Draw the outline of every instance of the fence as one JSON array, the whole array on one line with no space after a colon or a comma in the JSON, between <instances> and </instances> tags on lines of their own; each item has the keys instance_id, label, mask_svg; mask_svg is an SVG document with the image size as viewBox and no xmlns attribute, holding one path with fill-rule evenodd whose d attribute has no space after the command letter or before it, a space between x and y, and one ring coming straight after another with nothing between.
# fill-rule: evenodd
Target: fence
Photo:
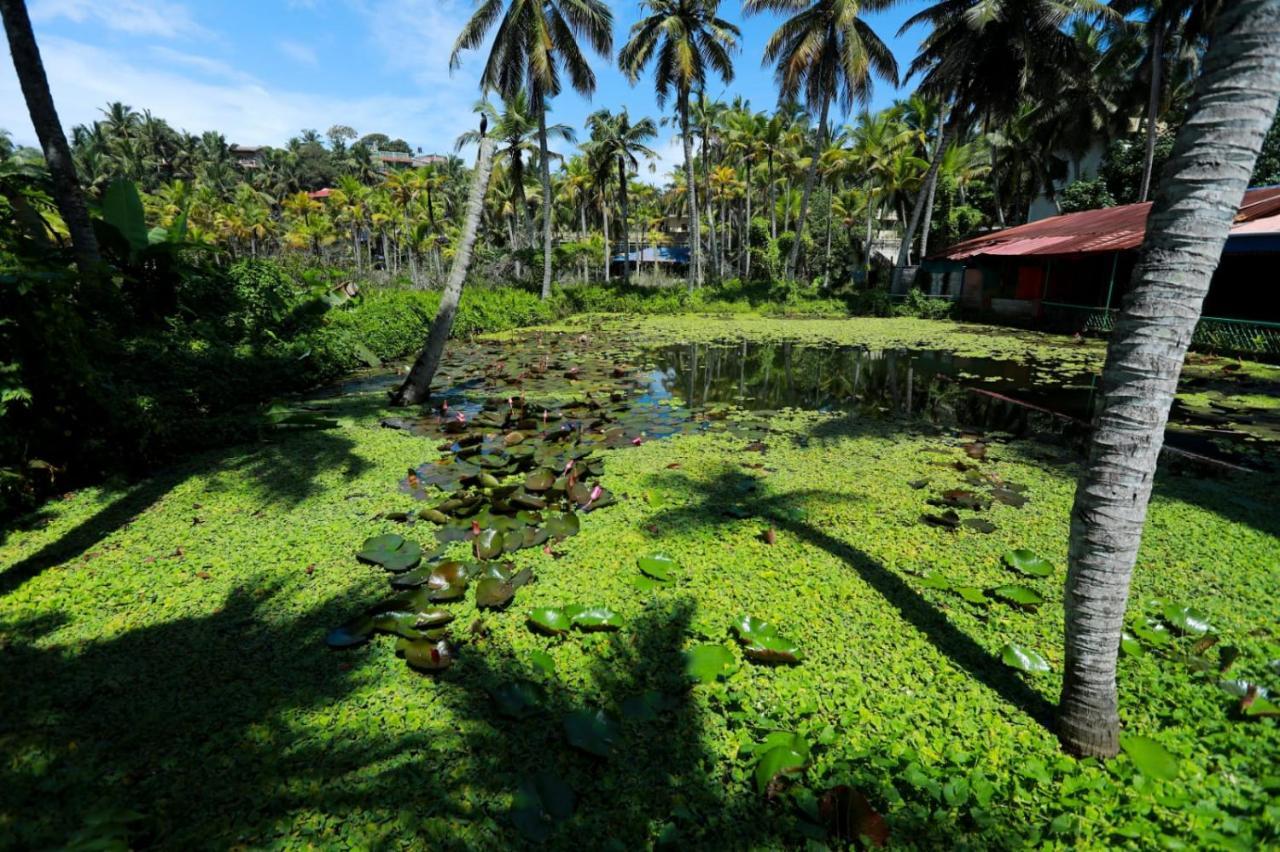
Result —
<instances>
[{"instance_id":1,"label":"fence","mask_svg":"<svg viewBox=\"0 0 1280 852\"><path fill-rule=\"evenodd\" d=\"M1199 349L1222 352L1280 357L1280 323L1216 317L1202 317L1193 334L1192 345ZM1091 306L1041 301L1045 326L1061 330L1108 335L1112 331L1118 310Z\"/></svg>"}]
</instances>

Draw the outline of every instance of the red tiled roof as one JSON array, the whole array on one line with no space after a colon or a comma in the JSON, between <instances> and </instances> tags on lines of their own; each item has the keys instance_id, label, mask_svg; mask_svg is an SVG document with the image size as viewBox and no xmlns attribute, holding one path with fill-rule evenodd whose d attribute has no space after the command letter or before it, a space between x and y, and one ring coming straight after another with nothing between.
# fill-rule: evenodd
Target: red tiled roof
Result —
<instances>
[{"instance_id":1,"label":"red tiled roof","mask_svg":"<svg viewBox=\"0 0 1280 852\"><path fill-rule=\"evenodd\" d=\"M935 257L956 260L977 256L1046 256L1073 255L1134 249L1141 246L1151 202L1146 202L1062 215L972 238L952 246ZM1280 186L1247 190L1231 233L1280 233Z\"/></svg>"},{"instance_id":2,"label":"red tiled roof","mask_svg":"<svg viewBox=\"0 0 1280 852\"><path fill-rule=\"evenodd\" d=\"M308 193L309 197L313 199L321 199L328 198L330 195L332 190L329 188L324 188L320 190Z\"/></svg>"}]
</instances>

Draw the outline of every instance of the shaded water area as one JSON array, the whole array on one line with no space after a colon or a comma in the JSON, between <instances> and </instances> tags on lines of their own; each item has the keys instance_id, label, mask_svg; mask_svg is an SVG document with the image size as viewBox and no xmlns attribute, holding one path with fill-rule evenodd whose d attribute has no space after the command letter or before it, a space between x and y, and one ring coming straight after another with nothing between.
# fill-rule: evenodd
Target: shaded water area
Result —
<instances>
[{"instance_id":1,"label":"shaded water area","mask_svg":"<svg viewBox=\"0 0 1280 852\"><path fill-rule=\"evenodd\" d=\"M690 344L664 347L648 354L654 363L648 375L649 399L672 399L694 410L729 404L751 411L769 412L787 408L847 412L854 416L909 418L942 426L1001 431L1020 437L1051 434L1077 443L1087 437L1088 425L1100 401L1098 375L1060 371L1053 363L964 356L937 350L873 350L857 347L820 347L744 341L733 345ZM1175 402L1166 439L1170 448L1256 467L1269 464L1268 452L1280 442L1280 409L1231 404L1229 395L1220 393L1205 409ZM1274 394L1280 390L1269 382L1230 378L1233 388ZM1184 385L1213 392L1213 377L1186 377Z\"/></svg>"}]
</instances>

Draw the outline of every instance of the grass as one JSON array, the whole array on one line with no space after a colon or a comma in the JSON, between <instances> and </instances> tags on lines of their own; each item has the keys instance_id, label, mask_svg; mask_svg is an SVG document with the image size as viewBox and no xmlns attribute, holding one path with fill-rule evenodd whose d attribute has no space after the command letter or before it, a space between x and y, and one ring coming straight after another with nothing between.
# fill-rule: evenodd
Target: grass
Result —
<instances>
[{"instance_id":1,"label":"grass","mask_svg":"<svg viewBox=\"0 0 1280 852\"><path fill-rule=\"evenodd\" d=\"M1120 661L1125 731L1153 737L1179 759L1177 781L1148 779L1124 756L1106 764L1063 757L1048 726L1061 675L1061 583L1076 468L1058 449L1036 442L992 441L984 469L1026 486L1026 507L993 506L994 533L940 530L918 522L929 495L961 483L959 436L840 416L790 412L774 420L764 453L744 452L746 440L723 428L608 452L604 481L621 502L584 518L581 533L555 549L517 554L539 577L506 613L477 612L469 599L452 606L464 641L455 667L435 677L415 673L393 654L388 636L344 653L324 648L325 632L386 594L385 574L352 558L364 537L388 530L427 540L431 528L370 519L382 512L416 508L394 485L406 467L436 457L435 442L380 427L375 395L332 401L339 429L281 434L275 442L201 457L128 490L89 489L52 504L0 544L0 838L0 846L43 847L116 835L136 845L500 849L524 843L507 814L522 779L545 769L577 791L576 816L552 832L548 847L634 848L660 841L706 849L795 847L818 835L812 799L837 783L859 787L888 821L894 844L932 848L1178 846L1257 849L1280 842L1277 720L1237 721L1213 674L1197 670L1190 638ZM1280 685L1268 662L1280 656L1274 603L1280 590L1273 483L1259 476L1214 482L1166 470L1159 478L1129 607L1134 621L1169 602L1202 608L1224 644L1242 651L1229 676ZM560 719L569 712L601 708L619 716L626 700L653 689L670 698L658 721L625 720L612 757L601 761L567 747ZM772 802L756 792L754 746L773 730L797 731L813 745L812 763ZM528 608L570 603L608 605L626 620L620 632L542 637L523 622ZM745 661L728 628L743 613L774 623L806 653L800 665L771 667ZM1047 598L1034 613L997 602L979 606L921 583L928 571L980 588L1021 581ZM680 651L703 642L731 647L738 668L726 681L686 689ZM540 684L539 710L516 722L497 713L489 691L520 677ZM682 566L671 587L644 594L631 585L637 555L663 550ZM1052 579L1017 579L999 560L1012 547L1033 548L1057 566ZM1005 668L995 656L1007 641L1040 651L1054 670L1030 677ZM664 326L738 334L743 319L713 324L701 318ZM894 319L886 336L924 332ZM796 333L844 334L806 321ZM549 675L534 664L537 651L555 661Z\"/></svg>"}]
</instances>

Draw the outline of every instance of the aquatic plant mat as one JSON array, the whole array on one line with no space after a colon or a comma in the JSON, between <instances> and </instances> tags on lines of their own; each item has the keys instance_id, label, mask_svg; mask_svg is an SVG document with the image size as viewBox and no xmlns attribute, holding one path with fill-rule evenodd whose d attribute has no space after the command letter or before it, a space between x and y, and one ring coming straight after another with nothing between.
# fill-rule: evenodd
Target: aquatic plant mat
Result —
<instances>
[{"instance_id":1,"label":"aquatic plant mat","mask_svg":"<svg viewBox=\"0 0 1280 852\"><path fill-rule=\"evenodd\" d=\"M90 489L51 504L0 545L0 844L22 849L117 839L132 846L458 848L780 848L864 846L1265 848L1280 838L1280 740L1273 697L1280 686L1280 548L1267 434L1221 436L1255 473L1165 458L1136 575L1120 669L1124 754L1108 764L1062 757L1048 723L1061 683L1061 587L1078 452L1062 417L972 394L974 388L1056 405L1047 385L1087 382L1099 352L1064 338L1007 338L957 355L958 334L992 340L953 324L854 320L821 338L811 322L771 322L768 335L737 321L701 318L580 325L451 348L440 382L451 387L421 416L385 409L377 377L307 402L293 402L270 443L198 458L130 489ZM1227 396L1265 421L1275 396L1269 367L1209 359L1187 367L1184 405L1204 411Z\"/></svg>"}]
</instances>

